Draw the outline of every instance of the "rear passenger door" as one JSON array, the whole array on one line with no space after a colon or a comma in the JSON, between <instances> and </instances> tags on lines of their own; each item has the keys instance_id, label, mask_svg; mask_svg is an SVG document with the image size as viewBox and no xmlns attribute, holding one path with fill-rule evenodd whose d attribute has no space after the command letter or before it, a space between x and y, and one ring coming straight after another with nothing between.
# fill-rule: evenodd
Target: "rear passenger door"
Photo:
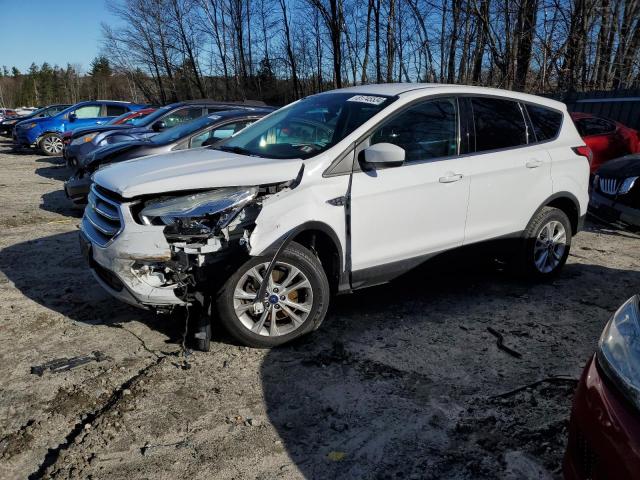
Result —
<instances>
[{"instance_id":1,"label":"rear passenger door","mask_svg":"<svg viewBox=\"0 0 640 480\"><path fill-rule=\"evenodd\" d=\"M468 164L470 179L469 206L465 234L465 244L477 242L518 233L524 230L530 218L543 201L551 195L552 190L550 157L543 145L537 144L534 132L530 130L523 105L513 100L491 97L468 97L465 102L472 119L471 141L473 153Z\"/></svg>"}]
</instances>

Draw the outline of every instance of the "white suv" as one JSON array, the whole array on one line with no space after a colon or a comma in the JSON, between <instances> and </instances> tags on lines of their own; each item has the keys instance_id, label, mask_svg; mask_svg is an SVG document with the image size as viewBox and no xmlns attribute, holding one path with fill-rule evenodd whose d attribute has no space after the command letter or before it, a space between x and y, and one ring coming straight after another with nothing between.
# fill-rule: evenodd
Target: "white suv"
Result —
<instances>
[{"instance_id":1,"label":"white suv","mask_svg":"<svg viewBox=\"0 0 640 480\"><path fill-rule=\"evenodd\" d=\"M280 109L214 147L176 152L118 164L97 172L81 226L81 243L97 280L115 297L138 306L162 311L188 305L198 307L204 319L196 336L200 348L208 348L210 316L217 317L235 338L248 346L276 346L318 328L326 315L331 292L343 293L390 280L437 254L465 245L499 239L516 239L518 266L531 276L542 278L555 274L566 262L572 237L579 229L588 205L589 153L562 103L530 95L493 89L431 84L383 84L342 89L310 96Z\"/></svg>"}]
</instances>

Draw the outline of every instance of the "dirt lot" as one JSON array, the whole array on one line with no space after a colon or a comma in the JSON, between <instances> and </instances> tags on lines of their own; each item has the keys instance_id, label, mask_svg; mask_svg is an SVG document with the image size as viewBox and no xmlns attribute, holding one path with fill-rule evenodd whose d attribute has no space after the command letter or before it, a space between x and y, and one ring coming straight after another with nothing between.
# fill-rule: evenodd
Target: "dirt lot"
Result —
<instances>
[{"instance_id":1,"label":"dirt lot","mask_svg":"<svg viewBox=\"0 0 640 480\"><path fill-rule=\"evenodd\" d=\"M80 213L69 206L60 188L68 173L59 159L10 152L8 144L0 144L0 402L0 478L154 478L286 479L303 478L377 478L490 479L559 478L574 382L545 383L502 398L495 396L551 375L577 379L608 317L621 302L640 289L640 237L590 224L575 240L569 264L554 283L532 286L518 281L483 262L436 261L394 283L336 299L321 330L292 346L270 351L237 347L217 328L211 353L194 353L185 360L179 355L183 324L182 318L161 317L117 303L97 287L78 252L76 231ZM53 360L81 356L88 362L69 370L31 370ZM519 359L499 350L487 326L504 334L505 343L522 355Z\"/></svg>"}]
</instances>

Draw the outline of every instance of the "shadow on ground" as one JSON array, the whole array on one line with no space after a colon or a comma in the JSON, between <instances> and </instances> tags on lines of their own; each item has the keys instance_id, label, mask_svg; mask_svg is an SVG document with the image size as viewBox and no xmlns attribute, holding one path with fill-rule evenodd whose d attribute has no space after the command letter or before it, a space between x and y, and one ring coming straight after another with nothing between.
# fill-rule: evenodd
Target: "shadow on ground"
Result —
<instances>
[{"instance_id":1,"label":"shadow on ground","mask_svg":"<svg viewBox=\"0 0 640 480\"><path fill-rule=\"evenodd\" d=\"M261 373L267 413L292 461L305 478L412 479L538 479L559 478L574 381L539 385L500 399L494 396L550 375L577 378L583 362L587 359L610 312L639 288L638 272L571 263L553 283L536 285L519 282L479 261L458 262L444 256L390 284L336 299L321 330L296 344L271 351L264 361ZM488 326L503 333L507 343L523 356L515 358L496 348L496 338L487 331Z\"/></svg>"},{"instance_id":2,"label":"shadow on ground","mask_svg":"<svg viewBox=\"0 0 640 480\"><path fill-rule=\"evenodd\" d=\"M3 249L3 253L0 257L0 271L26 296L32 300L75 321L92 324L115 325L133 320L140 321L168 336L170 343L181 342L184 323L181 317L176 318L158 315L122 303L113 298L97 284L80 253L77 231L73 231L19 243Z\"/></svg>"}]
</instances>

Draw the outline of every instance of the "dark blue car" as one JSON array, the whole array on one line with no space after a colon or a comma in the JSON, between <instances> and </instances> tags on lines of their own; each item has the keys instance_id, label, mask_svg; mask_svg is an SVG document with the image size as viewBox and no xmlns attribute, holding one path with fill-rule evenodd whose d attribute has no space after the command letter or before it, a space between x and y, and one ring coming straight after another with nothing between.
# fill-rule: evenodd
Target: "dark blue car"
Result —
<instances>
[{"instance_id":1,"label":"dark blue car","mask_svg":"<svg viewBox=\"0 0 640 480\"><path fill-rule=\"evenodd\" d=\"M130 111L137 111L145 106L127 102L104 100L93 100L78 103L49 118L37 118L19 122L14 126L14 143L16 147L36 147L44 154L50 156L61 155L63 146L61 134L68 130L102 124L117 116Z\"/></svg>"}]
</instances>

